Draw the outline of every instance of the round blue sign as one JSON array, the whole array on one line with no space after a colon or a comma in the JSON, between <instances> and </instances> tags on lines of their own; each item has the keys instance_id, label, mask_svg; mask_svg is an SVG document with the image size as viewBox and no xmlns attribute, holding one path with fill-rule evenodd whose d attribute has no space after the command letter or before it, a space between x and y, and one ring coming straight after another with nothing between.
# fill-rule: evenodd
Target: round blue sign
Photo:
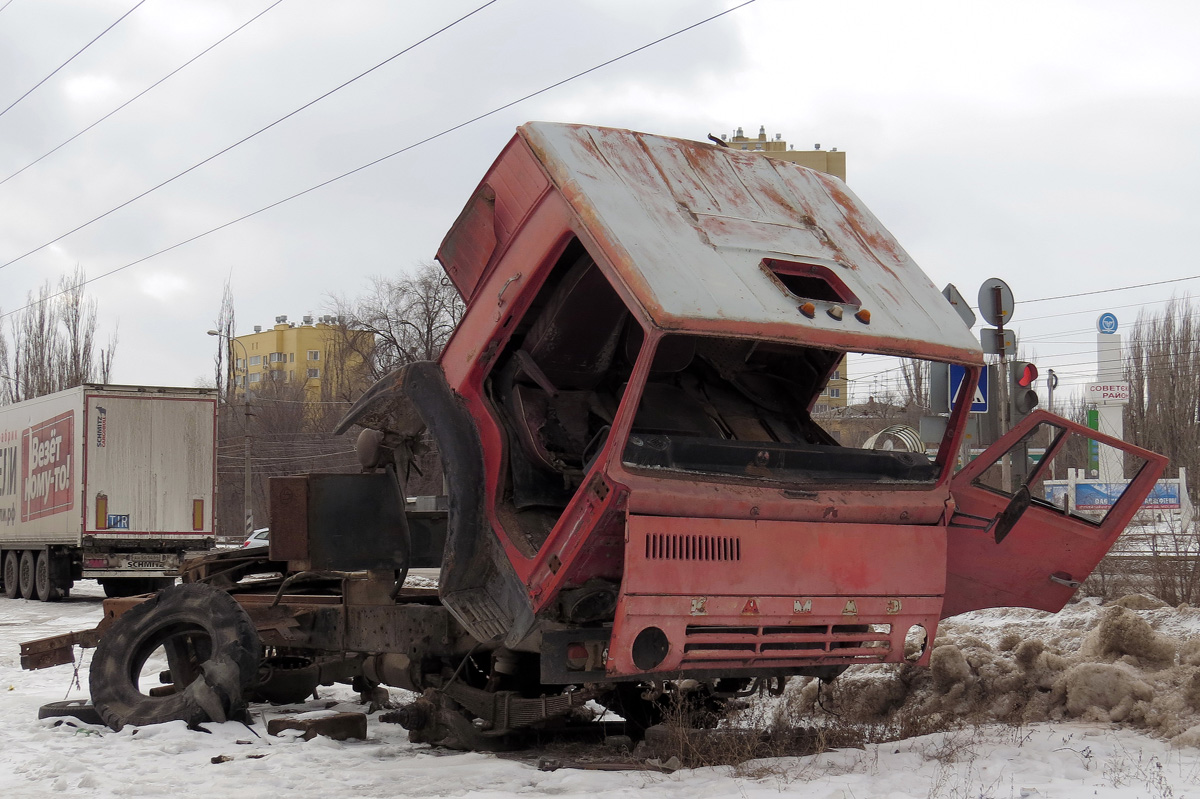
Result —
<instances>
[{"instance_id":1,"label":"round blue sign","mask_svg":"<svg viewBox=\"0 0 1200 799\"><path fill-rule=\"evenodd\" d=\"M1118 321L1116 315L1110 312L1105 312L1098 317L1097 327L1099 332L1103 334L1115 334L1118 328Z\"/></svg>"}]
</instances>

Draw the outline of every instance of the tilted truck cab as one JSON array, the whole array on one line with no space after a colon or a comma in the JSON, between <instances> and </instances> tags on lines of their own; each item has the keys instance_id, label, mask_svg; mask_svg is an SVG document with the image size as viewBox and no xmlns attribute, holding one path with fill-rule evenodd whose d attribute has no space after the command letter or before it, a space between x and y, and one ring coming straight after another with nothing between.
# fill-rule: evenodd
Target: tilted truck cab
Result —
<instances>
[{"instance_id":1,"label":"tilted truck cab","mask_svg":"<svg viewBox=\"0 0 1200 799\"><path fill-rule=\"evenodd\" d=\"M1161 457L1112 440L1141 464L1125 497L1104 517L1074 515L979 477L987 464L1037 430L1049 463L1070 439L1103 437L1041 413L955 478L969 402L958 402L935 454L844 447L813 419L813 408L846 353L879 354L966 366L959 397L972 397L984 359L972 333L900 245L839 179L797 165L706 144L583 125L530 123L520 129L479 184L437 256L468 308L438 363L420 365L388 390L413 396L444 380L439 397L416 408L444 453L451 507L441 599L473 637L540 652L543 682L562 683L677 675L831 674L850 663L904 660L927 661L928 651L912 634L932 640L939 618L972 608L1011 603L1057 611L1112 544L1164 466ZM1003 541L995 526L1007 507Z\"/></svg>"},{"instance_id":2,"label":"tilted truck cab","mask_svg":"<svg viewBox=\"0 0 1200 799\"><path fill-rule=\"evenodd\" d=\"M939 619L975 608L1010 605L1059 610L1129 522L1164 467L1164 458L1038 411L975 459L962 442L983 359L972 333L910 257L840 180L796 165L706 144L581 125L533 123L521 127L474 192L437 254L467 311L438 361L408 363L365 392L337 428L362 427L357 448L365 473L274 478L269 559L245 549L190 562L181 587L119 606L110 599L100 629L22 644L22 663L34 669L72 661L72 645L97 645L90 681L95 708L109 725L236 718L250 697L301 702L318 683L389 684L422 694L390 717L410 729L410 739L463 748L505 748L531 730L562 729L578 722L592 700L616 711L635 731L655 722L674 698L711 711L733 696L797 674L830 679L853 663L926 662ZM957 364L966 371L942 439L930 449L879 410L899 407L883 393L834 413L828 408L843 368L882 393L902 374L915 388L929 364ZM1118 499L1100 508L1061 503L1044 484L1107 446L1121 451L1130 482ZM443 466L449 513L425 518L408 507L404 478L428 438L435 443ZM443 524L445 543L437 592L403 585L409 568ZM137 676L159 644L167 648L171 696L142 692ZM263 570L280 573L274 581L239 581Z\"/></svg>"}]
</instances>

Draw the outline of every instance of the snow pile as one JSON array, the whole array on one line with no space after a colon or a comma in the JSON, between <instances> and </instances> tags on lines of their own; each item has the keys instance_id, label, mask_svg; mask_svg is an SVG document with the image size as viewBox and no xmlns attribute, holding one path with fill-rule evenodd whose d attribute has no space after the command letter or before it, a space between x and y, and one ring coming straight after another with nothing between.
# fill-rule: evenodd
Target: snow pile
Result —
<instances>
[{"instance_id":1,"label":"snow pile","mask_svg":"<svg viewBox=\"0 0 1200 799\"><path fill-rule=\"evenodd\" d=\"M1035 722L1075 720L1129 725L1170 741L1174 746L1200 746L1200 610L1184 605L1174 609L1151 597L1133 594L1104 606L1091 599L1077 603L1054 615L1023 609L1004 609L968 614L943 622L933 646L929 668L880 666L848 671L831 686L820 687L815 680L793 684L792 706L802 712L830 709L852 723L894 723L899 719L920 719L932 727L997 722L1025 724Z\"/></svg>"}]
</instances>

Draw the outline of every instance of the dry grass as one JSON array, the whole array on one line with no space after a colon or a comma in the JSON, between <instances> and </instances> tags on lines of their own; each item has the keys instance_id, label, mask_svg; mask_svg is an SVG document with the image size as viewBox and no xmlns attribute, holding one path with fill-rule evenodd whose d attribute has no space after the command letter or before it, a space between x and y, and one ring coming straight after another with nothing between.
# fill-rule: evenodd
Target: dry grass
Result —
<instances>
[{"instance_id":1,"label":"dry grass","mask_svg":"<svg viewBox=\"0 0 1200 799\"><path fill-rule=\"evenodd\" d=\"M1132 593L1155 596L1173 607L1183 603L1195 604L1200 600L1200 519L1185 527L1169 519L1161 529L1140 529L1133 526L1125 533L1114 548L1098 565L1080 589L1080 596L1096 596L1108 602Z\"/></svg>"},{"instance_id":2,"label":"dry grass","mask_svg":"<svg viewBox=\"0 0 1200 799\"><path fill-rule=\"evenodd\" d=\"M758 695L729 706L722 716L705 718L705 726L696 726L696 713L679 701L670 703L663 722L648 733L644 746L645 756L666 762L674 756L683 768L730 766L743 776L779 775L780 765L760 763L766 759L805 757L835 750L862 749L873 744L900 740L954 728L954 721L940 716L908 712L901 708L881 719L868 708L860 706L858 697L834 684L821 687L817 711L812 710L812 682L795 680L781 696Z\"/></svg>"}]
</instances>

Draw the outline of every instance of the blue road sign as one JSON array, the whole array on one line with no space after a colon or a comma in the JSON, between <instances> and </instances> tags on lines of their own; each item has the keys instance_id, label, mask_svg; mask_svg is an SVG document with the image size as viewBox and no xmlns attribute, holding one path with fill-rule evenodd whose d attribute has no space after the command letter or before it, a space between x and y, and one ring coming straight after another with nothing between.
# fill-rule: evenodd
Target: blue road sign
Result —
<instances>
[{"instance_id":1,"label":"blue road sign","mask_svg":"<svg viewBox=\"0 0 1200 799\"><path fill-rule=\"evenodd\" d=\"M970 407L970 413L988 413L988 369L981 371L980 380ZM949 369L950 408L954 409L956 399L963 381L967 375L967 369L964 365L950 364Z\"/></svg>"}]
</instances>

